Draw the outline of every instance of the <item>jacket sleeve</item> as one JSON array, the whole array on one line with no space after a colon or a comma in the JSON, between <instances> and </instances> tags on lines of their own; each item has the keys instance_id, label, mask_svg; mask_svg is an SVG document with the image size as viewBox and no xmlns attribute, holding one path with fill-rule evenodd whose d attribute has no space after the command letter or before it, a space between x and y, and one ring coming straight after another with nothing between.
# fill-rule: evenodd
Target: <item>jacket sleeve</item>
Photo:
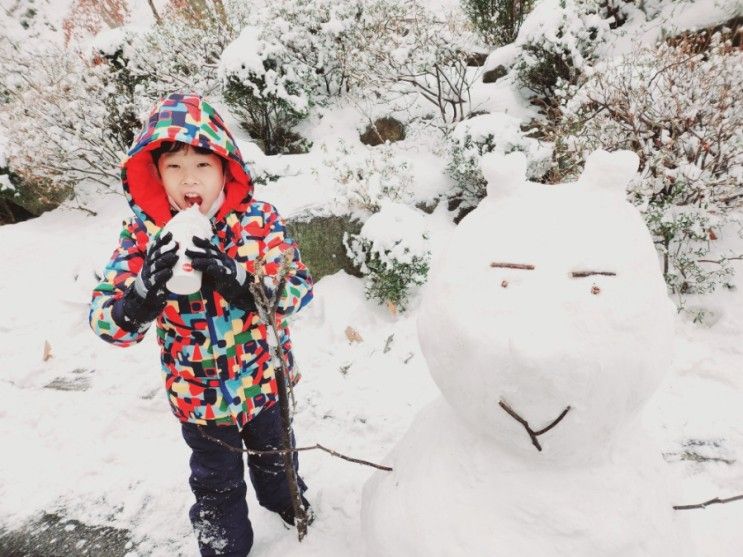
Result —
<instances>
[{"instance_id":1,"label":"jacket sleeve","mask_svg":"<svg viewBox=\"0 0 743 557\"><path fill-rule=\"evenodd\" d=\"M274 207L270 206L266 223L268 232L264 240L265 244L265 252L263 256L266 276L279 276L284 254L290 255L289 267L286 276L286 284L280 296L277 311L278 315L285 317L298 311L312 300L312 279L306 265L302 262L299 249L295 241L287 236L285 223Z\"/></svg>"},{"instance_id":2,"label":"jacket sleeve","mask_svg":"<svg viewBox=\"0 0 743 557\"><path fill-rule=\"evenodd\" d=\"M89 322L94 332L104 340L117 346L126 347L141 341L149 327L149 323L135 331L127 331L118 324L114 314L117 308L116 302L123 298L125 292L131 286L142 267L147 243L147 234L143 224L135 218L126 223L126 221L119 237L119 243L103 272L102 280L93 291L90 307Z\"/></svg>"}]
</instances>

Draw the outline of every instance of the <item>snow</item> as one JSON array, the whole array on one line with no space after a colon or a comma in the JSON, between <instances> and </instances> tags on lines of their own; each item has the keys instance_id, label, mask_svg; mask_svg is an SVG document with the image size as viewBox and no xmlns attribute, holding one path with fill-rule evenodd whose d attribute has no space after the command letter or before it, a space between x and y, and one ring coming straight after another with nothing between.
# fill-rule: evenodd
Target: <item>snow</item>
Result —
<instances>
[{"instance_id":1,"label":"snow","mask_svg":"<svg viewBox=\"0 0 743 557\"><path fill-rule=\"evenodd\" d=\"M249 26L243 29L237 39L228 45L222 54L220 61L220 75L232 75L244 82L251 76L263 76L265 72L263 64L263 56L266 46L260 37L260 28Z\"/></svg>"},{"instance_id":2,"label":"snow","mask_svg":"<svg viewBox=\"0 0 743 557\"><path fill-rule=\"evenodd\" d=\"M393 261L401 263L412 263L415 257L425 257L430 251L428 244L428 231L424 213L405 204L386 201L381 204L379 212L373 214L363 226L360 232L360 236L371 243L371 252L379 255L387 265L391 266Z\"/></svg>"}]
</instances>

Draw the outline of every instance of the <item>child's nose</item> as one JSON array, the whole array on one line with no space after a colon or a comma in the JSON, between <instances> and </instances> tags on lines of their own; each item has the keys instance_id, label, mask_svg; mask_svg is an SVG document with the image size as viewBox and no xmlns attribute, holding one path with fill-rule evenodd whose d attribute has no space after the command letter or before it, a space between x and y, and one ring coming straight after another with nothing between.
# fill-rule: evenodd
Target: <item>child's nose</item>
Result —
<instances>
[{"instance_id":1,"label":"child's nose","mask_svg":"<svg viewBox=\"0 0 743 557\"><path fill-rule=\"evenodd\" d=\"M192 185L197 183L198 181L193 171L186 171L183 176L182 183L185 185Z\"/></svg>"}]
</instances>

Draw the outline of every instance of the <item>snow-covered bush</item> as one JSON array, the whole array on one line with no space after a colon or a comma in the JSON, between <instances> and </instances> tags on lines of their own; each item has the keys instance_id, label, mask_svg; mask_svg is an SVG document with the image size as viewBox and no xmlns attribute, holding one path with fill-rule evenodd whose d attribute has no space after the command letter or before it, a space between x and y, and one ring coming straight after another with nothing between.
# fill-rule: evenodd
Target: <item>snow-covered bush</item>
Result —
<instances>
[{"instance_id":1,"label":"snow-covered bush","mask_svg":"<svg viewBox=\"0 0 743 557\"><path fill-rule=\"evenodd\" d=\"M127 29L122 38L123 57L131 75L137 82L136 92L140 102L140 114L144 114L155 102L174 92L192 92L206 97L218 95L222 88L217 69L220 58L225 48L237 35L236 29L240 29L246 8L240 8L237 2L226 2L229 18L228 25L217 19L207 18L199 25L189 24L190 10L173 12L160 23L144 30Z\"/></svg>"},{"instance_id":2,"label":"snow-covered bush","mask_svg":"<svg viewBox=\"0 0 743 557\"><path fill-rule=\"evenodd\" d=\"M22 181L21 197L32 198L40 196L52 203L64 197L80 180L87 179L107 186L118 179L118 164L127 146L116 128L122 113L128 110L127 106L108 102L116 93L116 87L105 64L96 65L83 53L40 40L20 46L13 38L5 37L0 49L0 78L10 100L0 106L0 126L5 136L14 140L6 142L5 151L8 166Z\"/></svg>"},{"instance_id":3,"label":"snow-covered bush","mask_svg":"<svg viewBox=\"0 0 743 557\"><path fill-rule=\"evenodd\" d=\"M413 288L425 284L430 264L430 251L424 213L407 205L393 202L384 202L379 211L368 219L358 235L344 237L348 255L365 276L365 291L367 298L375 300L381 304L387 304L395 310L405 311Z\"/></svg>"},{"instance_id":4,"label":"snow-covered bush","mask_svg":"<svg viewBox=\"0 0 743 557\"><path fill-rule=\"evenodd\" d=\"M462 0L461 4L464 11L487 45L504 45L514 41L525 15L531 10L534 0Z\"/></svg>"},{"instance_id":5,"label":"snow-covered bush","mask_svg":"<svg viewBox=\"0 0 743 557\"><path fill-rule=\"evenodd\" d=\"M285 46L280 42L265 36L258 27L248 26L243 29L238 38L229 45L222 54L219 65L219 74L222 81L224 98L237 115L244 119L243 125L262 146L266 154L305 152L309 148L308 143L291 130L308 114L311 102L308 67L293 60Z\"/></svg>"},{"instance_id":6,"label":"snow-covered bush","mask_svg":"<svg viewBox=\"0 0 743 557\"><path fill-rule=\"evenodd\" d=\"M740 254L715 253L713 241L743 202L743 112L740 102L740 92L743 88L743 53L715 35L707 51L697 53L691 38L672 46L662 42L656 49L643 49L596 66L572 99L564 103L562 120L555 132L555 164L559 174L566 176L579 166L584 154L600 147L607 150L632 149L641 159L641 178L629 189L630 198L643 212L663 258L663 269L669 288L678 293L704 293L730 281L732 269L728 259Z\"/></svg>"},{"instance_id":7,"label":"snow-covered bush","mask_svg":"<svg viewBox=\"0 0 743 557\"><path fill-rule=\"evenodd\" d=\"M403 19L407 11L403 3L393 0L276 0L270 4L267 16L261 24L265 34L286 47L292 59L304 65L308 71L308 79L314 95L322 101L324 97L337 96L366 83L369 70L377 64L373 54L396 42L399 29L395 22Z\"/></svg>"},{"instance_id":8,"label":"snow-covered bush","mask_svg":"<svg viewBox=\"0 0 743 557\"><path fill-rule=\"evenodd\" d=\"M369 74L369 83L380 97L416 95L434 106L435 112L445 132L449 131L450 125L466 118L472 109L470 89L480 75L480 68L467 66L477 41L462 13L452 12L442 19L420 4L413 2L408 5L409 12L404 19L389 23L397 26L398 32L393 35L395 40L372 54L380 61Z\"/></svg>"},{"instance_id":9,"label":"snow-covered bush","mask_svg":"<svg viewBox=\"0 0 743 557\"><path fill-rule=\"evenodd\" d=\"M454 188L448 196L454 205L463 210L474 208L486 194L487 184L480 167L480 159L485 153L495 152L506 154L515 151L521 151L525 153L528 162L527 173L529 179L538 179L549 169L552 153L550 145L525 136L521 129L519 120L504 113L496 113L476 116L459 124L449 138L449 162L447 166L447 172L454 182Z\"/></svg>"},{"instance_id":10,"label":"snow-covered bush","mask_svg":"<svg viewBox=\"0 0 743 557\"><path fill-rule=\"evenodd\" d=\"M556 91L576 82L578 78L593 60L596 48L605 41L613 18L607 18L600 2L596 0L545 0L538 3L523 25L519 34L520 52L515 67L519 81L523 86L537 94L535 101L551 108L557 104Z\"/></svg>"},{"instance_id":11,"label":"snow-covered bush","mask_svg":"<svg viewBox=\"0 0 743 557\"><path fill-rule=\"evenodd\" d=\"M349 214L361 220L365 220L373 213L378 212L385 201L390 201L413 204L411 186L414 178L410 164L395 154L395 149L388 145L373 147L363 147L353 151L343 141L339 141L333 156L324 159L323 164L330 169L332 178L338 190L334 198L334 212L341 214Z\"/></svg>"}]
</instances>

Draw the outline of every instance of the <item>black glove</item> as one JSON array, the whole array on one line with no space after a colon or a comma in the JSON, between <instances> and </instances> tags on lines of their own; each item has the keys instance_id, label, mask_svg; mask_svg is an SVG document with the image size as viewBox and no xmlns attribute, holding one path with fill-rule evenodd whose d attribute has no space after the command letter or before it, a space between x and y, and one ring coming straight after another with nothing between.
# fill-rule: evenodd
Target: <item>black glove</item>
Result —
<instances>
[{"instance_id":1,"label":"black glove","mask_svg":"<svg viewBox=\"0 0 743 557\"><path fill-rule=\"evenodd\" d=\"M135 332L159 316L165 306L167 298L165 283L173 276L173 268L178 259L177 251L178 247L177 243L169 249L164 248L172 239L172 233L168 232L160 237L148 248L142 268L134 283L127 289L123 297L116 302L112 310L112 317L119 326L130 332Z\"/></svg>"},{"instance_id":2,"label":"black glove","mask_svg":"<svg viewBox=\"0 0 743 557\"><path fill-rule=\"evenodd\" d=\"M192 240L194 245L203 252L186 249L185 254L191 259L193 268L199 270L212 279L216 290L231 304L245 311L256 311L255 302L249 287L254 278L243 267L208 240L194 236Z\"/></svg>"}]
</instances>

